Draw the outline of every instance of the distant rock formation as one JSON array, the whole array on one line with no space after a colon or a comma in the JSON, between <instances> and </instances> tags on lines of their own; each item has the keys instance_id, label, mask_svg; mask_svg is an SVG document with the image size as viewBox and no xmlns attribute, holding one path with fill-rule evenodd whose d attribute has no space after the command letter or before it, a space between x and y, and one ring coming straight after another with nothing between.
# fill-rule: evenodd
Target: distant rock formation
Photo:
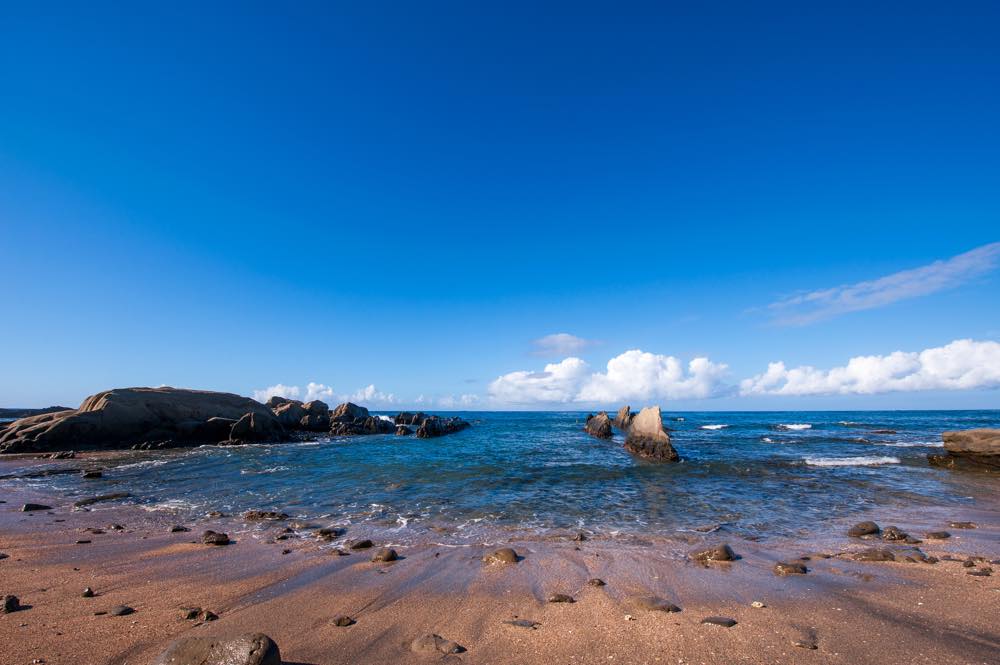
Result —
<instances>
[{"instance_id":1,"label":"distant rock formation","mask_svg":"<svg viewBox=\"0 0 1000 665\"><path fill-rule=\"evenodd\" d=\"M586 432L592 436L603 439L611 439L613 434L611 422L606 412L603 411L596 415L588 415L584 428Z\"/></svg>"},{"instance_id":2,"label":"distant rock formation","mask_svg":"<svg viewBox=\"0 0 1000 665\"><path fill-rule=\"evenodd\" d=\"M641 457L655 461L676 462L681 459L670 443L670 438L663 426L661 412L659 406L645 408L637 415L632 418L624 446L626 450Z\"/></svg>"},{"instance_id":3,"label":"distant rock formation","mask_svg":"<svg viewBox=\"0 0 1000 665\"><path fill-rule=\"evenodd\" d=\"M0 419L18 419L62 411L69 411L74 410L69 407L59 406L50 406L50 407L30 409L32 408L0 408Z\"/></svg>"},{"instance_id":4,"label":"distant rock formation","mask_svg":"<svg viewBox=\"0 0 1000 665\"><path fill-rule=\"evenodd\" d=\"M434 438L458 432L471 426L468 422L458 417L441 418L437 416L428 416L418 428L416 432L416 438Z\"/></svg>"},{"instance_id":5,"label":"distant rock formation","mask_svg":"<svg viewBox=\"0 0 1000 665\"><path fill-rule=\"evenodd\" d=\"M47 452L62 450L83 450L164 447L264 439L279 441L285 438L284 429L269 408L251 399L234 394L163 387L157 388L136 387L107 390L88 397L78 409L55 412L21 419L7 425L0 433L0 453Z\"/></svg>"},{"instance_id":6,"label":"distant rock formation","mask_svg":"<svg viewBox=\"0 0 1000 665\"><path fill-rule=\"evenodd\" d=\"M630 406L625 405L619 410L614 420L614 425L623 431L627 431L630 426L634 417L630 410Z\"/></svg>"},{"instance_id":7,"label":"distant rock formation","mask_svg":"<svg viewBox=\"0 0 1000 665\"><path fill-rule=\"evenodd\" d=\"M1000 429L984 429L944 432L942 436L946 453L942 455L936 454L927 456L932 465L950 468L966 468L993 471L1000 471Z\"/></svg>"},{"instance_id":8,"label":"distant rock formation","mask_svg":"<svg viewBox=\"0 0 1000 665\"><path fill-rule=\"evenodd\" d=\"M338 405L331 415L332 422L353 422L357 420L366 418L370 415L368 409L349 402Z\"/></svg>"}]
</instances>

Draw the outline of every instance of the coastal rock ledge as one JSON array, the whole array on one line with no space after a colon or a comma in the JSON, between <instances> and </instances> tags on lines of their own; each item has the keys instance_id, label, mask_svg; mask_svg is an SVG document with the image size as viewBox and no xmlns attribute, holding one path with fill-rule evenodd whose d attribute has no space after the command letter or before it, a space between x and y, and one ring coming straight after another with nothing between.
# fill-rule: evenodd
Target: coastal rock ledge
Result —
<instances>
[{"instance_id":1,"label":"coastal rock ledge","mask_svg":"<svg viewBox=\"0 0 1000 665\"><path fill-rule=\"evenodd\" d=\"M936 454L927 456L932 465L950 468L971 468L993 471L1000 471L1000 429L989 429L983 428L961 431L944 432L942 436L946 453L942 455Z\"/></svg>"},{"instance_id":2,"label":"coastal rock ledge","mask_svg":"<svg viewBox=\"0 0 1000 665\"><path fill-rule=\"evenodd\" d=\"M663 426L661 411L659 406L643 408L640 413L632 417L624 446L627 451L636 455L653 461L670 462L680 461L680 457L671 444L670 438Z\"/></svg>"}]
</instances>

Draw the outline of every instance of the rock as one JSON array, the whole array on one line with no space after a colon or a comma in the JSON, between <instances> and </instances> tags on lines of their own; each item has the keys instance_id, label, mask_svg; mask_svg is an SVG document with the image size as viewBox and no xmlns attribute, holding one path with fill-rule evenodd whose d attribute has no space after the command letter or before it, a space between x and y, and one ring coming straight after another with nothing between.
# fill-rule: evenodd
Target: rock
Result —
<instances>
[{"instance_id":1,"label":"rock","mask_svg":"<svg viewBox=\"0 0 1000 665\"><path fill-rule=\"evenodd\" d=\"M773 570L775 574L782 576L797 574L807 574L808 570L804 564L797 562L777 562L774 567Z\"/></svg>"},{"instance_id":2,"label":"rock","mask_svg":"<svg viewBox=\"0 0 1000 665\"><path fill-rule=\"evenodd\" d=\"M644 596L632 599L632 604L639 609L649 611L656 611L672 613L681 611L681 608L661 598L654 596Z\"/></svg>"},{"instance_id":3,"label":"rock","mask_svg":"<svg viewBox=\"0 0 1000 665\"><path fill-rule=\"evenodd\" d=\"M394 549L388 548L381 548L371 558L371 562L390 562L398 560L398 554Z\"/></svg>"},{"instance_id":4,"label":"rock","mask_svg":"<svg viewBox=\"0 0 1000 665\"><path fill-rule=\"evenodd\" d=\"M413 641L410 646L411 650L415 653L426 655L451 654L462 653L465 649L454 641L447 640L436 634L424 634Z\"/></svg>"},{"instance_id":5,"label":"rock","mask_svg":"<svg viewBox=\"0 0 1000 665\"><path fill-rule=\"evenodd\" d=\"M85 588L82 593L82 597L85 598L91 598L95 596L95 594L92 588L90 587L85 587Z\"/></svg>"},{"instance_id":6,"label":"rock","mask_svg":"<svg viewBox=\"0 0 1000 665\"><path fill-rule=\"evenodd\" d=\"M42 504L32 503L24 503L21 509L22 512L38 511L47 510L52 510L51 506L46 505Z\"/></svg>"},{"instance_id":7,"label":"rock","mask_svg":"<svg viewBox=\"0 0 1000 665\"><path fill-rule=\"evenodd\" d=\"M181 607L179 613L180 617L185 620L195 620L198 616L202 610L198 607Z\"/></svg>"},{"instance_id":8,"label":"rock","mask_svg":"<svg viewBox=\"0 0 1000 665\"><path fill-rule=\"evenodd\" d=\"M587 535L583 532L579 532L571 538L575 542L584 542L588 540Z\"/></svg>"},{"instance_id":9,"label":"rock","mask_svg":"<svg viewBox=\"0 0 1000 665\"><path fill-rule=\"evenodd\" d=\"M287 429L299 429L301 421L307 414L301 402L294 400L287 400L271 410L280 424Z\"/></svg>"},{"instance_id":10,"label":"rock","mask_svg":"<svg viewBox=\"0 0 1000 665\"><path fill-rule=\"evenodd\" d=\"M710 624L730 628L737 625L737 621L731 618L719 616L710 616L702 619L700 623L705 624Z\"/></svg>"},{"instance_id":11,"label":"rock","mask_svg":"<svg viewBox=\"0 0 1000 665\"><path fill-rule=\"evenodd\" d=\"M98 470L84 470L80 476L84 479L98 479L102 478L102 471Z\"/></svg>"},{"instance_id":12,"label":"rock","mask_svg":"<svg viewBox=\"0 0 1000 665\"><path fill-rule=\"evenodd\" d=\"M262 633L255 633L233 638L190 637L182 638L174 642L155 660L153 665L281 665L282 661L279 649L272 639Z\"/></svg>"},{"instance_id":13,"label":"rock","mask_svg":"<svg viewBox=\"0 0 1000 665\"><path fill-rule=\"evenodd\" d=\"M1000 470L1000 429L973 429L971 430L944 432L942 436L944 443L945 455L928 455L930 464L952 468L960 467L977 468L988 470Z\"/></svg>"},{"instance_id":14,"label":"rock","mask_svg":"<svg viewBox=\"0 0 1000 665\"><path fill-rule=\"evenodd\" d=\"M416 438L434 438L458 432L470 427L469 423L459 417L441 418L437 416L432 416L425 419L416 432Z\"/></svg>"},{"instance_id":15,"label":"rock","mask_svg":"<svg viewBox=\"0 0 1000 665\"><path fill-rule=\"evenodd\" d=\"M979 527L975 523L971 522L958 522L954 521L949 523L950 528L963 529L974 529Z\"/></svg>"},{"instance_id":16,"label":"rock","mask_svg":"<svg viewBox=\"0 0 1000 665\"><path fill-rule=\"evenodd\" d=\"M112 616L126 616L134 613L135 612L134 608L124 605L120 605L112 608L108 613Z\"/></svg>"},{"instance_id":17,"label":"rock","mask_svg":"<svg viewBox=\"0 0 1000 665\"><path fill-rule=\"evenodd\" d=\"M588 580L587 585L594 587L602 587L606 585L605 581L599 578L593 578Z\"/></svg>"},{"instance_id":18,"label":"rock","mask_svg":"<svg viewBox=\"0 0 1000 665\"><path fill-rule=\"evenodd\" d=\"M219 618L217 614L209 610L203 610L197 616L198 620L205 622L215 621Z\"/></svg>"},{"instance_id":19,"label":"rock","mask_svg":"<svg viewBox=\"0 0 1000 665\"><path fill-rule=\"evenodd\" d=\"M592 436L603 439L608 439L612 438L613 434L611 422L606 412L601 412L596 415L589 415L585 422L585 431Z\"/></svg>"},{"instance_id":20,"label":"rock","mask_svg":"<svg viewBox=\"0 0 1000 665\"><path fill-rule=\"evenodd\" d=\"M887 562L896 561L896 557L892 550L885 548L869 548L853 554L854 560L868 562Z\"/></svg>"},{"instance_id":21,"label":"rock","mask_svg":"<svg viewBox=\"0 0 1000 665\"><path fill-rule=\"evenodd\" d=\"M991 570L983 569L979 569L981 570L968 571L967 574L968 575L980 577L986 577L991 576L992 572Z\"/></svg>"},{"instance_id":22,"label":"rock","mask_svg":"<svg viewBox=\"0 0 1000 665\"><path fill-rule=\"evenodd\" d=\"M346 533L346 529L345 528L333 526L319 528L316 532L318 537L325 539L334 539Z\"/></svg>"},{"instance_id":23,"label":"rock","mask_svg":"<svg viewBox=\"0 0 1000 665\"><path fill-rule=\"evenodd\" d=\"M175 525L170 528L169 532L172 533L189 532L190 528L180 525Z\"/></svg>"},{"instance_id":24,"label":"rock","mask_svg":"<svg viewBox=\"0 0 1000 665\"><path fill-rule=\"evenodd\" d=\"M273 410L280 406L280 405L294 401L290 399L275 395L269 398L265 403L267 407Z\"/></svg>"},{"instance_id":25,"label":"rock","mask_svg":"<svg viewBox=\"0 0 1000 665\"><path fill-rule=\"evenodd\" d=\"M251 521L275 521L286 520L290 517L284 512L256 510L247 511L243 516L244 520Z\"/></svg>"},{"instance_id":26,"label":"rock","mask_svg":"<svg viewBox=\"0 0 1000 665\"><path fill-rule=\"evenodd\" d=\"M283 440L286 435L283 427L273 414L247 413L238 419L231 427L228 442L235 443L270 442Z\"/></svg>"},{"instance_id":27,"label":"rock","mask_svg":"<svg viewBox=\"0 0 1000 665\"><path fill-rule=\"evenodd\" d=\"M882 531L882 538L887 541L907 541L911 536L896 526L887 526Z\"/></svg>"},{"instance_id":28,"label":"rock","mask_svg":"<svg viewBox=\"0 0 1000 665\"><path fill-rule=\"evenodd\" d=\"M131 494L122 492L113 493L86 498L75 502L72 505L76 508L84 507L98 503L118 500L131 497Z\"/></svg>"},{"instance_id":29,"label":"rock","mask_svg":"<svg viewBox=\"0 0 1000 665\"><path fill-rule=\"evenodd\" d=\"M230 540L227 533L219 533L212 530L206 530L202 536L202 542L207 545L218 546L222 546L230 544Z\"/></svg>"},{"instance_id":30,"label":"rock","mask_svg":"<svg viewBox=\"0 0 1000 665\"><path fill-rule=\"evenodd\" d=\"M618 411L614 421L614 425L624 431L629 428L634 417L630 410L630 406L624 406Z\"/></svg>"},{"instance_id":31,"label":"rock","mask_svg":"<svg viewBox=\"0 0 1000 665\"><path fill-rule=\"evenodd\" d=\"M4 595L2 599L2 607L0 607L0 613L12 613L24 609L20 604L18 597L13 595Z\"/></svg>"},{"instance_id":32,"label":"rock","mask_svg":"<svg viewBox=\"0 0 1000 665\"><path fill-rule=\"evenodd\" d=\"M950 533L946 531L933 531L925 534L925 538L930 539L938 540L942 540L947 539L951 537Z\"/></svg>"},{"instance_id":33,"label":"rock","mask_svg":"<svg viewBox=\"0 0 1000 665\"><path fill-rule=\"evenodd\" d=\"M75 543L77 545L87 544L91 544L92 542L91 540L87 539L82 539L80 540L76 540Z\"/></svg>"},{"instance_id":34,"label":"rock","mask_svg":"<svg viewBox=\"0 0 1000 665\"><path fill-rule=\"evenodd\" d=\"M339 615L334 618L333 622L335 626L340 627L347 627L352 625L357 622L351 617L346 615Z\"/></svg>"},{"instance_id":35,"label":"rock","mask_svg":"<svg viewBox=\"0 0 1000 665\"><path fill-rule=\"evenodd\" d=\"M248 413L278 424L270 409L252 399L233 394L162 387L158 388L124 388L105 391L88 397L78 409L62 411L25 418L12 423L0 433L0 453L41 452L74 449L78 450L121 449L156 442L155 447L219 443L230 433L220 431L233 423L208 423L213 417L236 421Z\"/></svg>"},{"instance_id":36,"label":"rock","mask_svg":"<svg viewBox=\"0 0 1000 665\"><path fill-rule=\"evenodd\" d=\"M405 436L413 434L413 430L409 427L405 425L397 425L396 427L395 434L398 436Z\"/></svg>"},{"instance_id":37,"label":"rock","mask_svg":"<svg viewBox=\"0 0 1000 665\"><path fill-rule=\"evenodd\" d=\"M413 413L409 412L401 412L395 416L394 421L396 425L419 425L429 416L422 412Z\"/></svg>"},{"instance_id":38,"label":"rock","mask_svg":"<svg viewBox=\"0 0 1000 665\"><path fill-rule=\"evenodd\" d=\"M372 541L368 539L361 539L353 541L349 544L349 549L355 550L368 549L373 547L374 545Z\"/></svg>"},{"instance_id":39,"label":"rock","mask_svg":"<svg viewBox=\"0 0 1000 665\"><path fill-rule=\"evenodd\" d=\"M574 603L575 599L571 596L566 594L558 593L554 593L547 598L547 602L552 603Z\"/></svg>"},{"instance_id":40,"label":"rock","mask_svg":"<svg viewBox=\"0 0 1000 665\"><path fill-rule=\"evenodd\" d=\"M9 555L5 553L1 552L0 553L0 560L3 560L9 558Z\"/></svg>"},{"instance_id":41,"label":"rock","mask_svg":"<svg viewBox=\"0 0 1000 665\"><path fill-rule=\"evenodd\" d=\"M348 402L338 405L331 414L331 421L335 423L350 423L356 420L368 418L370 414L367 408Z\"/></svg>"},{"instance_id":42,"label":"rock","mask_svg":"<svg viewBox=\"0 0 1000 665\"><path fill-rule=\"evenodd\" d=\"M676 462L681 459L672 446L669 437L662 424L662 418L659 406L645 408L632 419L624 446L627 451L645 459L664 462Z\"/></svg>"},{"instance_id":43,"label":"rock","mask_svg":"<svg viewBox=\"0 0 1000 665\"><path fill-rule=\"evenodd\" d=\"M483 562L487 564L498 564L496 563L507 564L516 563L519 561L519 557L513 548L501 548L485 555L482 559Z\"/></svg>"},{"instance_id":44,"label":"rock","mask_svg":"<svg viewBox=\"0 0 1000 665\"><path fill-rule=\"evenodd\" d=\"M759 609L767 607L765 603L761 601L754 601L751 603L751 607Z\"/></svg>"},{"instance_id":45,"label":"rock","mask_svg":"<svg viewBox=\"0 0 1000 665\"><path fill-rule=\"evenodd\" d=\"M721 544L710 548L692 553L691 556L694 559L703 563L716 562L730 562L736 560L736 556L734 552L728 544Z\"/></svg>"},{"instance_id":46,"label":"rock","mask_svg":"<svg viewBox=\"0 0 1000 665\"><path fill-rule=\"evenodd\" d=\"M880 533L881 529L875 522L869 521L865 521L855 525L848 530L847 535L851 537L861 537L869 535L876 535Z\"/></svg>"},{"instance_id":47,"label":"rock","mask_svg":"<svg viewBox=\"0 0 1000 665\"><path fill-rule=\"evenodd\" d=\"M536 629L541 625L539 622L527 619L515 619L503 621L503 623L517 627L532 629Z\"/></svg>"}]
</instances>

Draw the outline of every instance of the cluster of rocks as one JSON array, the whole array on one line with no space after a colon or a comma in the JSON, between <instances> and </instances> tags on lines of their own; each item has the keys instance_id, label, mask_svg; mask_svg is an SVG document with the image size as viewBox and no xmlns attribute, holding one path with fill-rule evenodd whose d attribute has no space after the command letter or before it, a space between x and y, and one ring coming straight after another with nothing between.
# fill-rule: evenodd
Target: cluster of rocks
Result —
<instances>
[{"instance_id":1,"label":"cluster of rocks","mask_svg":"<svg viewBox=\"0 0 1000 665\"><path fill-rule=\"evenodd\" d=\"M643 408L639 414L632 414L629 406L623 406L612 420L605 411L594 415L588 415L584 428L587 433L600 439L610 439L613 435L613 426L626 434L624 447L629 452L645 459L661 462L680 462L680 457L672 445L670 437L662 423L662 414L659 406Z\"/></svg>"},{"instance_id":2,"label":"cluster of rocks","mask_svg":"<svg viewBox=\"0 0 1000 665\"><path fill-rule=\"evenodd\" d=\"M980 429L946 432L942 435L945 453L928 455L929 464L940 467L973 469L989 471L1000 471L1000 429Z\"/></svg>"},{"instance_id":3,"label":"cluster of rocks","mask_svg":"<svg viewBox=\"0 0 1000 665\"><path fill-rule=\"evenodd\" d=\"M0 426L0 453L51 453L55 451L112 449L153 449L210 444L232 444L262 442L279 442L324 433L336 435L383 434L395 433L402 435L414 433L420 438L429 438L455 433L470 426L461 418L442 418L421 413L401 413L394 419L370 415L366 408L350 403L341 404L332 411L320 400L304 402L274 396L265 404L235 394L161 387L153 388L138 387L108 390L89 397L76 409L68 409L32 415Z\"/></svg>"}]
</instances>

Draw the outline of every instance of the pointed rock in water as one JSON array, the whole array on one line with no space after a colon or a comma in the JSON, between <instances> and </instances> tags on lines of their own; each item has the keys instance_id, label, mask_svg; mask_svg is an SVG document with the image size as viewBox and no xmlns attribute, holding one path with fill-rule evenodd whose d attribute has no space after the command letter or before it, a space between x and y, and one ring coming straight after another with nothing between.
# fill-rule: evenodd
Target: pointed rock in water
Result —
<instances>
[{"instance_id":1,"label":"pointed rock in water","mask_svg":"<svg viewBox=\"0 0 1000 665\"><path fill-rule=\"evenodd\" d=\"M349 402L337 406L331 414L331 421L338 423L352 423L358 419L364 419L370 416L368 409Z\"/></svg>"},{"instance_id":2,"label":"pointed rock in water","mask_svg":"<svg viewBox=\"0 0 1000 665\"><path fill-rule=\"evenodd\" d=\"M623 431L627 430L629 428L634 417L630 410L630 406L624 406L618 411L614 421L614 425Z\"/></svg>"},{"instance_id":3,"label":"pointed rock in water","mask_svg":"<svg viewBox=\"0 0 1000 665\"><path fill-rule=\"evenodd\" d=\"M645 408L632 419L624 446L627 451L640 457L654 461L669 462L679 462L680 457L671 445L670 438L663 426L661 412L659 406Z\"/></svg>"},{"instance_id":4,"label":"pointed rock in water","mask_svg":"<svg viewBox=\"0 0 1000 665\"><path fill-rule=\"evenodd\" d=\"M180 639L171 644L156 660L153 665L281 665L282 661L279 649L272 639L263 634L257 633L232 638L190 637Z\"/></svg>"},{"instance_id":5,"label":"pointed rock in water","mask_svg":"<svg viewBox=\"0 0 1000 665\"><path fill-rule=\"evenodd\" d=\"M596 415L589 415L586 420L585 425L585 431L592 436L603 439L610 439L613 435L611 422L606 412L601 412Z\"/></svg>"},{"instance_id":6,"label":"pointed rock in water","mask_svg":"<svg viewBox=\"0 0 1000 665\"><path fill-rule=\"evenodd\" d=\"M694 559L703 563L714 562L730 562L736 560L736 556L731 547L727 544L721 544L714 547L692 553L691 556Z\"/></svg>"},{"instance_id":7,"label":"pointed rock in water","mask_svg":"<svg viewBox=\"0 0 1000 665\"><path fill-rule=\"evenodd\" d=\"M455 642L441 637L435 634L425 634L415 639L410 645L411 651L420 654L451 654L460 653L465 650L462 646Z\"/></svg>"},{"instance_id":8,"label":"pointed rock in water","mask_svg":"<svg viewBox=\"0 0 1000 665\"><path fill-rule=\"evenodd\" d=\"M405 425L397 425L396 427L395 434L398 436L405 436L410 435L414 432L411 428Z\"/></svg>"},{"instance_id":9,"label":"pointed rock in water","mask_svg":"<svg viewBox=\"0 0 1000 665\"><path fill-rule=\"evenodd\" d=\"M775 564L773 569L774 573L780 576L794 575L797 574L803 575L808 573L808 569L804 564L797 562L780 562Z\"/></svg>"},{"instance_id":10,"label":"pointed rock in water","mask_svg":"<svg viewBox=\"0 0 1000 665\"><path fill-rule=\"evenodd\" d=\"M227 533L219 533L212 530L206 530L202 536L202 542L207 545L218 546L222 546L230 544L230 540Z\"/></svg>"},{"instance_id":11,"label":"pointed rock in water","mask_svg":"<svg viewBox=\"0 0 1000 665\"><path fill-rule=\"evenodd\" d=\"M710 616L705 618L700 622L703 624L710 624L730 628L737 625L737 621L731 618L719 616Z\"/></svg>"},{"instance_id":12,"label":"pointed rock in water","mask_svg":"<svg viewBox=\"0 0 1000 665\"><path fill-rule=\"evenodd\" d=\"M876 535L880 533L881 529L875 522L869 521L865 521L855 525L848 530L847 535L851 537L861 537L869 535Z\"/></svg>"},{"instance_id":13,"label":"pointed rock in water","mask_svg":"<svg viewBox=\"0 0 1000 665\"><path fill-rule=\"evenodd\" d=\"M501 548L483 556L482 561L487 564L505 564L516 563L520 560L517 554L512 548Z\"/></svg>"}]
</instances>

